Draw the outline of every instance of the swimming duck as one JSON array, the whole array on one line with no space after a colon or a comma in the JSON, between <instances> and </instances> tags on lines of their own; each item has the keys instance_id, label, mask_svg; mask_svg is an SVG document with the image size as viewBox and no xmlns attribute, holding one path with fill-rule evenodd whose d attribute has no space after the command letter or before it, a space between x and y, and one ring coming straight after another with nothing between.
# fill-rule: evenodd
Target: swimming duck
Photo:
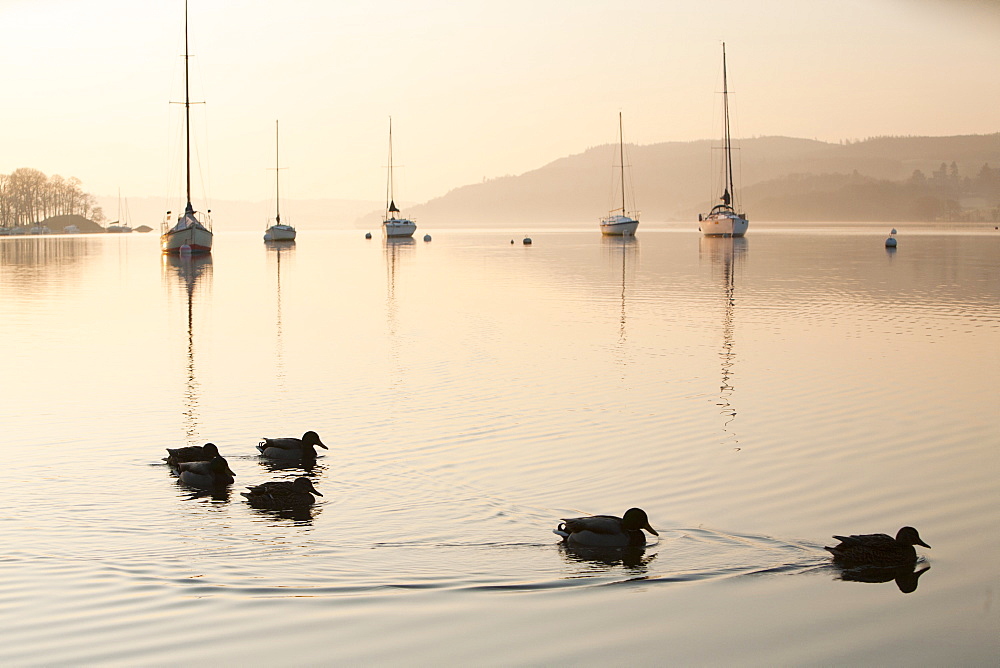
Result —
<instances>
[{"instance_id":1,"label":"swimming duck","mask_svg":"<svg viewBox=\"0 0 1000 668\"><path fill-rule=\"evenodd\" d=\"M208 461L186 462L178 462L177 467L180 480L188 485L205 489L217 488L234 483L235 473L231 471L226 460L222 456L217 456Z\"/></svg>"},{"instance_id":2,"label":"swimming duck","mask_svg":"<svg viewBox=\"0 0 1000 668\"><path fill-rule=\"evenodd\" d=\"M175 449L167 448L168 456L165 460L168 464L175 467L182 462L193 462L210 461L219 455L218 447L213 443L208 442L203 446L189 446Z\"/></svg>"},{"instance_id":3,"label":"swimming duck","mask_svg":"<svg viewBox=\"0 0 1000 668\"><path fill-rule=\"evenodd\" d=\"M265 438L258 444L257 448L263 456L280 459L311 459L316 457L315 445L327 449L326 445L322 443L317 433L313 431L306 431L301 439L295 438L279 438L273 439Z\"/></svg>"},{"instance_id":4,"label":"swimming duck","mask_svg":"<svg viewBox=\"0 0 1000 668\"><path fill-rule=\"evenodd\" d=\"M293 482L283 481L274 481L248 487L249 492L241 492L247 499L250 504L257 507L277 509L312 505L314 500L312 495L324 496L315 489L310 479L306 477L298 477Z\"/></svg>"},{"instance_id":5,"label":"swimming duck","mask_svg":"<svg viewBox=\"0 0 1000 668\"><path fill-rule=\"evenodd\" d=\"M895 538L885 534L838 536L832 536L841 542L833 547L824 547L832 554L835 561L842 563L887 567L914 563L918 559L913 545L919 545L930 548L928 544L922 541L916 529L905 525L898 532Z\"/></svg>"},{"instance_id":6,"label":"swimming duck","mask_svg":"<svg viewBox=\"0 0 1000 668\"><path fill-rule=\"evenodd\" d=\"M613 516L599 515L576 518L564 518L553 532L561 536L566 544L591 547L627 547L644 546L646 542L644 530L656 536L660 535L650 526L646 512L638 508L630 508L622 518Z\"/></svg>"}]
</instances>

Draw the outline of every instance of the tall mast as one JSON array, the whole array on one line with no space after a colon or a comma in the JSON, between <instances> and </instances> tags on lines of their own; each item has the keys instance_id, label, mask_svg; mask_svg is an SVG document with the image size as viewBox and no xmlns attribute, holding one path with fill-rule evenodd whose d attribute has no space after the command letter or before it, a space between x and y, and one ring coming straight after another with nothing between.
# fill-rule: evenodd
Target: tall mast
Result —
<instances>
[{"instance_id":1,"label":"tall mast","mask_svg":"<svg viewBox=\"0 0 1000 668\"><path fill-rule=\"evenodd\" d=\"M392 130L391 115L389 118L389 137L388 160L387 197L390 201L388 208L390 211L394 203L393 194L393 170L392 147Z\"/></svg>"},{"instance_id":2,"label":"tall mast","mask_svg":"<svg viewBox=\"0 0 1000 668\"><path fill-rule=\"evenodd\" d=\"M280 224L280 214L279 197L280 193L279 186L280 163L279 159L278 128L278 121L276 118L276 169L275 167L276 175L276 224Z\"/></svg>"},{"instance_id":3,"label":"tall mast","mask_svg":"<svg viewBox=\"0 0 1000 668\"><path fill-rule=\"evenodd\" d=\"M189 88L189 67L188 36L188 5L187 0L185 0L185 52L184 56L185 66L185 119L186 141L186 194L187 198L186 213L193 213L193 208L191 202L191 183L190 144L190 111Z\"/></svg>"},{"instance_id":4,"label":"tall mast","mask_svg":"<svg viewBox=\"0 0 1000 668\"><path fill-rule=\"evenodd\" d=\"M622 215L626 217L625 200L624 164L623 151L623 136L622 115L622 111L619 112L620 138L620 159L621 179L622 201Z\"/></svg>"},{"instance_id":5,"label":"tall mast","mask_svg":"<svg viewBox=\"0 0 1000 668\"><path fill-rule=\"evenodd\" d=\"M724 143L726 166L726 193L731 199L725 203L729 204L733 195L732 190L733 182L731 152L731 146L729 118L728 103L728 93L725 50L725 44L723 43L724 107Z\"/></svg>"}]
</instances>

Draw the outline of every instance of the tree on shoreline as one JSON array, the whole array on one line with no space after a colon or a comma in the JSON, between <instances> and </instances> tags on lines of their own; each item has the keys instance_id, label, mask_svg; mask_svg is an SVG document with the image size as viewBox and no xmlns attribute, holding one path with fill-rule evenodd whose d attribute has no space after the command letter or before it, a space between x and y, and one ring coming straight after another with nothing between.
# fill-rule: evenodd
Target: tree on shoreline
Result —
<instances>
[{"instance_id":1,"label":"tree on shoreline","mask_svg":"<svg viewBox=\"0 0 1000 668\"><path fill-rule=\"evenodd\" d=\"M96 197L82 191L80 180L74 177L66 179L58 175L48 177L40 171L32 168L19 168L8 175L0 174L0 227L30 227L50 217L62 215L79 215L99 223L104 220L103 211L96 204Z\"/></svg>"}]
</instances>

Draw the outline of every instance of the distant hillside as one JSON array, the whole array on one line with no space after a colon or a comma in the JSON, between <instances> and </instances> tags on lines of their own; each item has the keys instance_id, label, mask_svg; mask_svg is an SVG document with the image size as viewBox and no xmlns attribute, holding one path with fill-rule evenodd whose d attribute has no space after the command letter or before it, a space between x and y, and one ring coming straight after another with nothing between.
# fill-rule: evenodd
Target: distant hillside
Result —
<instances>
[{"instance_id":1,"label":"distant hillside","mask_svg":"<svg viewBox=\"0 0 1000 668\"><path fill-rule=\"evenodd\" d=\"M897 220L927 220L972 218L986 220L1000 214L1000 194L994 186L993 173L1000 174L1000 133L989 135L942 137L882 137L841 144L782 137L766 137L743 140L735 157L743 207L754 220ZM612 169L617 147L606 144L559 160L519 176L507 176L456 189L439 198L407 210L425 227L456 226L483 226L521 222L541 224L577 223L595 221L612 207ZM693 220L712 204L717 171L717 142L705 141L626 147L637 204L645 221ZM944 167L947 179L934 177Z\"/></svg>"}]
</instances>

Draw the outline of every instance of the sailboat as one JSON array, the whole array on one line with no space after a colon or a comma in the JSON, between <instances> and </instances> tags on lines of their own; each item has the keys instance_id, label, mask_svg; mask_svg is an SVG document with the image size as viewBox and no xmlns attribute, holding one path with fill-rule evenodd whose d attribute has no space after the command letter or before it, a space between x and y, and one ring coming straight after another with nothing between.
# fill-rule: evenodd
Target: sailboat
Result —
<instances>
[{"instance_id":1,"label":"sailboat","mask_svg":"<svg viewBox=\"0 0 1000 668\"><path fill-rule=\"evenodd\" d=\"M276 196L275 200L276 210L276 215L274 220L274 224L267 228L264 235L264 241L294 241L296 236L296 231L294 227L290 225L281 223L280 215L279 196L279 176L280 170L278 158L278 122L276 119L276 165L275 169L276 175Z\"/></svg>"},{"instance_id":2,"label":"sailboat","mask_svg":"<svg viewBox=\"0 0 1000 668\"><path fill-rule=\"evenodd\" d=\"M638 212L631 212L634 217L630 216L626 209L625 196L624 160L623 147L622 114L619 112L619 134L620 144L619 151L621 194L621 207L612 211L600 221L600 228L603 235L614 236L634 236L639 223L638 218Z\"/></svg>"},{"instance_id":3,"label":"sailboat","mask_svg":"<svg viewBox=\"0 0 1000 668\"><path fill-rule=\"evenodd\" d=\"M121 196L119 190L118 201L118 219L107 226L106 231L109 233L130 233L133 231L130 225L127 200L125 202L125 207L123 213Z\"/></svg>"},{"instance_id":4,"label":"sailboat","mask_svg":"<svg viewBox=\"0 0 1000 668\"><path fill-rule=\"evenodd\" d=\"M724 192L720 198L721 204L715 205L707 215L699 214L700 230L705 236L740 237L744 236L747 230L749 221L745 213L738 212L738 205L735 200L732 162L728 99L728 91L726 67L725 45L723 42L723 83L724 131L723 135L724 143L723 178Z\"/></svg>"},{"instance_id":5,"label":"sailboat","mask_svg":"<svg viewBox=\"0 0 1000 668\"><path fill-rule=\"evenodd\" d=\"M401 238L412 237L417 227L413 220L396 216L400 211L394 203L394 192L392 150L392 125L390 116L389 123L389 158L387 182L387 207L383 222L383 230L385 238Z\"/></svg>"},{"instance_id":6,"label":"sailboat","mask_svg":"<svg viewBox=\"0 0 1000 668\"><path fill-rule=\"evenodd\" d=\"M185 172L186 180L186 204L184 212L173 223L171 211L168 211L161 225L161 248L163 252L174 254L183 252L200 253L211 252L213 237L209 209L200 221L191 203L191 162L189 70L188 27L188 7L185 1L185 50L184 57L185 69L185 110L186 164Z\"/></svg>"}]
</instances>

